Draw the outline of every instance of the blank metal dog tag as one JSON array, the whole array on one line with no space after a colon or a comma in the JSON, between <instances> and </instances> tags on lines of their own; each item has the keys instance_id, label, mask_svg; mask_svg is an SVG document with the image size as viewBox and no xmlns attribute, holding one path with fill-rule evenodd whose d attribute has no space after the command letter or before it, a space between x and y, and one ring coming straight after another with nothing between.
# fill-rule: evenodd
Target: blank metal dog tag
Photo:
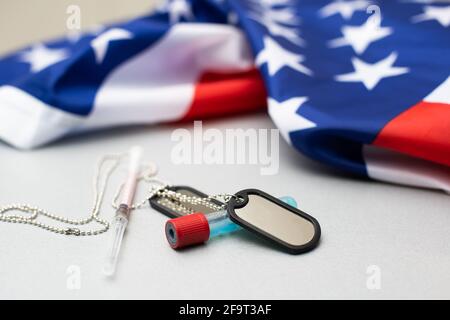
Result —
<instances>
[{"instance_id":1,"label":"blank metal dog tag","mask_svg":"<svg viewBox=\"0 0 450 320\"><path fill-rule=\"evenodd\" d=\"M320 225L316 219L301 211L264 192L254 189L247 189L239 192L229 201L227 209L230 217L232 221L246 229L280 246L290 253L295 254L303 253L312 249L318 244L321 233Z\"/></svg>"}]
</instances>

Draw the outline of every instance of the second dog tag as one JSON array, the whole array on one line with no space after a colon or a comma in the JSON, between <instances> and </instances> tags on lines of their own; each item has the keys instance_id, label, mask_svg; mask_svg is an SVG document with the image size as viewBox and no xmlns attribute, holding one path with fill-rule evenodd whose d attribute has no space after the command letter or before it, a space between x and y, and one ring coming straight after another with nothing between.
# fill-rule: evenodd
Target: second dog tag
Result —
<instances>
[{"instance_id":1,"label":"second dog tag","mask_svg":"<svg viewBox=\"0 0 450 320\"><path fill-rule=\"evenodd\" d=\"M181 217L195 212L201 212L206 214L218 211L200 204L192 205L194 204L186 204L176 200L164 197L154 196L149 200L151 207L160 212L166 215L171 218ZM188 196L194 196L202 198L207 197L207 195L200 191L191 187L185 186L172 186L167 189ZM211 199L211 202L216 205L219 206L223 205L223 203L215 199Z\"/></svg>"},{"instance_id":2,"label":"second dog tag","mask_svg":"<svg viewBox=\"0 0 450 320\"><path fill-rule=\"evenodd\" d=\"M246 229L274 243L292 254L297 254L308 251L316 247L319 241L321 233L320 225L316 219L301 211L266 193L256 189L247 189L239 192L228 202L227 210L232 221Z\"/></svg>"}]
</instances>

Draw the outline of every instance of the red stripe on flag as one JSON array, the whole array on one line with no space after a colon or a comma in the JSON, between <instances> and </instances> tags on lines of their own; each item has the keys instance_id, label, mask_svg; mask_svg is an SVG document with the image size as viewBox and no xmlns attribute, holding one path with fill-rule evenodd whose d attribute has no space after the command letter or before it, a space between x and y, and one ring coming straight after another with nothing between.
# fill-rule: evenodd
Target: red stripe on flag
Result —
<instances>
[{"instance_id":1,"label":"red stripe on flag","mask_svg":"<svg viewBox=\"0 0 450 320\"><path fill-rule=\"evenodd\" d=\"M422 102L409 109L392 120L383 128L373 143L374 145L391 149L410 155L428 160L450 166L450 104L426 102Z\"/></svg>"},{"instance_id":2,"label":"red stripe on flag","mask_svg":"<svg viewBox=\"0 0 450 320\"><path fill-rule=\"evenodd\" d=\"M228 73L210 72L203 74L199 81L196 85L194 99L188 111L182 119L182 121L191 120L196 120L214 117L267 109L267 94L260 73L255 69L247 71L232 73Z\"/></svg>"}]
</instances>

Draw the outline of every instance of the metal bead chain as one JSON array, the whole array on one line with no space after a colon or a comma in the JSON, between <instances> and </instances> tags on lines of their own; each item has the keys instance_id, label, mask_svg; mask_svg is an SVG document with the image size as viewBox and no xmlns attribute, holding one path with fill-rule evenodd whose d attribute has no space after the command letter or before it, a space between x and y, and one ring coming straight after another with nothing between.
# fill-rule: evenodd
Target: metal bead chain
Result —
<instances>
[{"instance_id":1,"label":"metal bead chain","mask_svg":"<svg viewBox=\"0 0 450 320\"><path fill-rule=\"evenodd\" d=\"M66 235L85 236L98 235L107 232L110 226L108 221L99 217L101 207L109 180L112 174L127 154L117 154L102 156L97 165L93 181L94 201L93 207L89 216L84 219L76 220L53 214L43 209L25 204L13 204L0 207L0 222L17 223L32 225L54 233ZM160 197L194 205L202 205L215 211L224 210L228 201L232 198L240 199L234 195L226 194L220 194L204 197L190 196L177 192L168 189L169 185L153 176L157 173L155 164L149 164L146 171L138 178L139 181L144 180L150 185L148 194L144 200L132 205L131 209L137 209L142 207L147 203L148 199L156 195ZM63 228L45 224L37 220L40 216L72 226L77 226L86 225L94 221L103 226L100 229L84 231L74 227L69 227ZM118 207L117 201L124 186L122 183L117 191L112 202L112 206L117 209ZM113 163L107 170L102 181L101 174L104 166L109 162ZM21 212L30 215L28 216L14 214L8 215L7 212ZM225 204L219 205L215 204L212 200L220 200Z\"/></svg>"},{"instance_id":2,"label":"metal bead chain","mask_svg":"<svg viewBox=\"0 0 450 320\"><path fill-rule=\"evenodd\" d=\"M138 182L143 180L150 185L149 190L146 197L142 200L136 203L132 204L131 209L136 210L134 209L139 209L143 207L148 204L148 200L157 194L161 190L166 189L170 185L152 176L155 174L143 173L138 178ZM111 204L113 208L118 209L119 205L118 200L121 193L125 184L123 182L119 187L113 199ZM157 172L155 170L151 172Z\"/></svg>"},{"instance_id":3,"label":"metal bead chain","mask_svg":"<svg viewBox=\"0 0 450 320\"><path fill-rule=\"evenodd\" d=\"M190 196L164 188L162 188L155 192L155 196L156 195L160 197L164 197L183 203L187 203L193 205L202 205L216 211L224 210L226 208L226 204L230 201L231 198L235 198L240 199L234 195L228 194L221 194L211 195L206 197ZM220 205L215 204L212 200L217 200L221 198L224 203Z\"/></svg>"},{"instance_id":4,"label":"metal bead chain","mask_svg":"<svg viewBox=\"0 0 450 320\"><path fill-rule=\"evenodd\" d=\"M84 219L76 220L53 214L43 209L25 204L13 204L0 207L0 222L17 223L32 225L54 233L66 235L85 236L98 235L107 232L110 226L109 222L99 217L101 205L103 201L108 182L112 174L119 165L121 161L127 154L116 154L114 155L107 155L101 158L96 166L96 170L93 181L94 201L93 207L89 216ZM99 229L84 231L74 227L63 228L45 224L36 220L41 216L72 226L79 226L88 224L94 221L103 226ZM152 163L153 169L148 172L141 175L140 180L144 180L151 181L153 176L156 172L155 166ZM106 170L103 180L101 178L101 174L104 166L109 162L113 163ZM139 208L147 201L145 200L137 204L133 205L132 208ZM14 214L8 215L7 212L21 212L29 215L27 216ZM153 196L154 192L156 192L162 187L156 188L152 187L151 192L149 196ZM115 199L119 196L120 192L123 187L122 184L117 193Z\"/></svg>"}]
</instances>

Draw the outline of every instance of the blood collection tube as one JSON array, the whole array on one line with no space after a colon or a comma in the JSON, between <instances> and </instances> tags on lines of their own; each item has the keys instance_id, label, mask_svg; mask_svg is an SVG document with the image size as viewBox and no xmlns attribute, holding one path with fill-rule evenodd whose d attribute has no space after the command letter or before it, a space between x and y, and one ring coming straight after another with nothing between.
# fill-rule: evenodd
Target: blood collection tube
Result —
<instances>
[{"instance_id":1,"label":"blood collection tube","mask_svg":"<svg viewBox=\"0 0 450 320\"><path fill-rule=\"evenodd\" d=\"M166 238L173 249L178 249L189 246L202 243L221 235L229 234L242 229L240 226L231 221L226 210L222 210L210 214L196 213L168 220L165 227ZM288 196L279 198L284 202L296 208L297 204L296 200L291 197Z\"/></svg>"}]
</instances>

